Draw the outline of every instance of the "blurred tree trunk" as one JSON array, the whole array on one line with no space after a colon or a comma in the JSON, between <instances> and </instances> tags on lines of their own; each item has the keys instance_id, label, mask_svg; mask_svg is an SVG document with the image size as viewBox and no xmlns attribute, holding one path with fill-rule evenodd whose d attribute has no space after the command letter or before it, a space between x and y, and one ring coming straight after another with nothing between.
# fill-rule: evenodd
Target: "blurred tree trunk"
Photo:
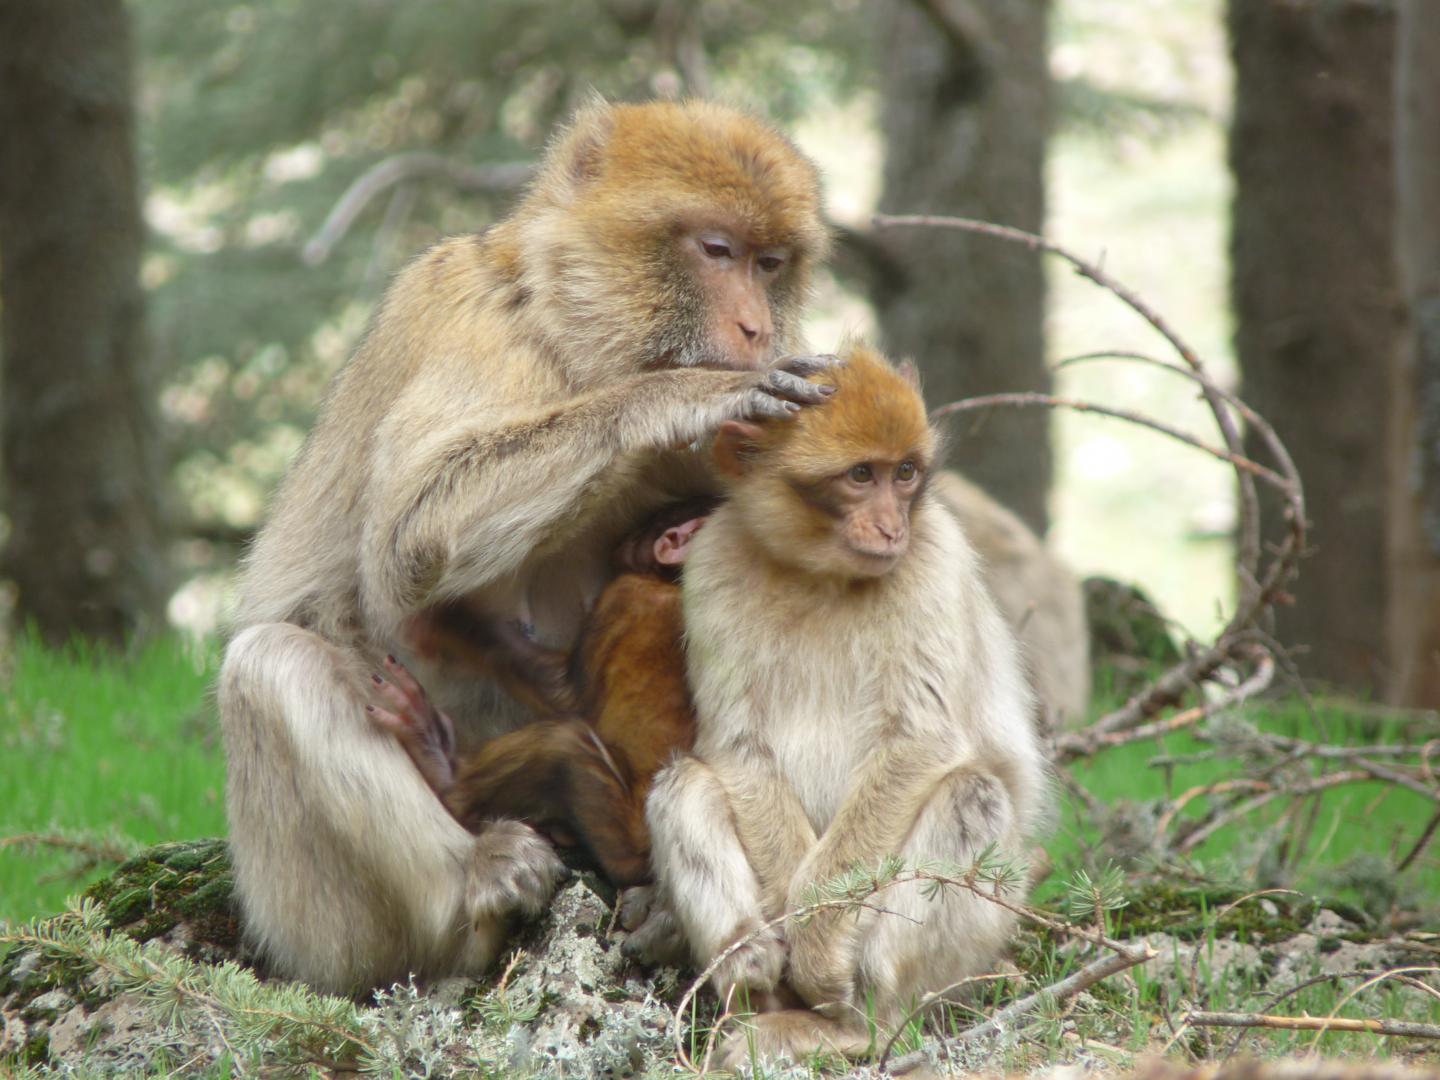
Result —
<instances>
[{"instance_id":1,"label":"blurred tree trunk","mask_svg":"<svg viewBox=\"0 0 1440 1080\"><path fill-rule=\"evenodd\" d=\"M1386 602L1385 551L1386 429L1389 405L1387 370L1395 342L1397 293L1393 260L1392 78L1395 25L1393 4L1376 0L1228 0L1228 27L1236 78L1229 156L1235 183L1231 245L1236 344L1247 400L1272 422L1293 454L1305 482L1314 552L1302 565L1293 605L1278 610L1275 629L1280 642L1306 648L1296 656L1301 672L1326 682L1372 693L1381 685ZM1282 529L1271 506L1268 535Z\"/></svg>"},{"instance_id":2,"label":"blurred tree trunk","mask_svg":"<svg viewBox=\"0 0 1440 1080\"><path fill-rule=\"evenodd\" d=\"M1408 308L1396 352L1392 386L1395 401L1388 427L1392 435L1390 528L1390 677L1386 698L1397 704L1440 708L1440 5L1433 0L1402 0L1399 10L1396 86L1397 251L1402 291Z\"/></svg>"},{"instance_id":3,"label":"blurred tree trunk","mask_svg":"<svg viewBox=\"0 0 1440 1080\"><path fill-rule=\"evenodd\" d=\"M112 641L161 614L164 568L155 427L144 352L143 303L138 277L143 230L137 186L129 24L122 0L18 0L0 6L0 365L4 501L11 529L3 566L18 588L18 612L54 641L77 633Z\"/></svg>"},{"instance_id":4,"label":"blurred tree trunk","mask_svg":"<svg viewBox=\"0 0 1440 1080\"><path fill-rule=\"evenodd\" d=\"M1044 224L1044 157L1050 122L1050 83L1047 64L1048 0L913 0L885 5L882 129L887 140L881 210L891 213L932 213L975 217L1039 232ZM1044 354L1045 281L1039 256L1012 245L945 230L906 230L884 234L884 247L900 271L875 277L871 290L886 347L893 355L913 357L922 372L927 401L933 406L967 396L997 391L1050 389ZM1048 412L1028 410L953 420L948 460L1044 534L1051 472Z\"/></svg>"}]
</instances>

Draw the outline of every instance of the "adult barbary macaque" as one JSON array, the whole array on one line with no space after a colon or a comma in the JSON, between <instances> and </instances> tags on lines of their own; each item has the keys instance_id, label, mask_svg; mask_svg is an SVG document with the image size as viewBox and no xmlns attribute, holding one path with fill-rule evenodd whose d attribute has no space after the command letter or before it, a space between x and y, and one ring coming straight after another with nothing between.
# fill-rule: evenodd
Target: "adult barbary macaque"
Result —
<instances>
[{"instance_id":1,"label":"adult barbary macaque","mask_svg":"<svg viewBox=\"0 0 1440 1080\"><path fill-rule=\"evenodd\" d=\"M726 475L727 497L692 544L682 581L688 668L697 720L696 746L658 776L647 807L657 877L699 965L705 965L770 919L803 906L808 889L891 854L967 867L987 847L1018 858L1045 805L1044 764L1031 716L1032 703L1012 633L984 588L976 556L953 516L926 488L936 443L918 392L881 357L860 347L820 380L839 389L831 401L784 426L736 421L723 424L714 449ZM763 1000L786 984L811 1008L765 1012L727 1042L721 1057L732 1066L751 1052L799 1057L818 1049L862 1054L868 1045L867 1008L891 1026L921 996L988 969L1004 945L1013 919L1000 907L957 889L930 898L920 883L889 888L872 907L790 920L754 937L717 966L712 982L723 999L740 987Z\"/></svg>"},{"instance_id":2,"label":"adult barbary macaque","mask_svg":"<svg viewBox=\"0 0 1440 1080\"><path fill-rule=\"evenodd\" d=\"M798 320L813 265L825 249L815 168L779 135L749 117L712 104L659 104L586 107L550 147L533 186L514 213L482 235L451 238L399 273L356 354L337 376L243 568L235 633L220 673L219 702L228 756L227 800L237 891L246 936L276 973L345 993L407 977L478 972L496 956L513 913L537 910L552 892L561 864L529 826L501 820L472 835L444 809L398 742L365 715L372 673L389 652L409 663L471 747L522 722L525 710L494 687L417 650L429 613L452 606L533 625L540 643L564 649L603 581L615 542L659 506L708 490L706 461L686 448L730 419L787 419L825 395L804 377L826 361L786 357L799 348Z\"/></svg>"}]
</instances>

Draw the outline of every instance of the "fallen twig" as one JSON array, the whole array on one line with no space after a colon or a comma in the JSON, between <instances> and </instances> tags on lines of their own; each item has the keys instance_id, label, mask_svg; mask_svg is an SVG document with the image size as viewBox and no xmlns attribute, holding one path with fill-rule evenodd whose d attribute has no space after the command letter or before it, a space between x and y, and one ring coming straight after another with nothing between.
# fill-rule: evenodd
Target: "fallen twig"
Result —
<instances>
[{"instance_id":1,"label":"fallen twig","mask_svg":"<svg viewBox=\"0 0 1440 1080\"><path fill-rule=\"evenodd\" d=\"M1187 1015L1185 1022L1193 1026L1210 1027L1261 1027L1285 1030L1367 1032L1384 1035L1434 1039L1440 1039L1440 1025L1391 1020L1341 1018L1337 1017L1277 1016L1255 1013L1193 1012Z\"/></svg>"},{"instance_id":2,"label":"fallen twig","mask_svg":"<svg viewBox=\"0 0 1440 1080\"><path fill-rule=\"evenodd\" d=\"M1066 1001L1106 978L1152 959L1157 954L1149 946L1113 953L1097 959L1059 982L1040 989L1010 1004L990 1018L941 1041L946 1042L968 1042L997 1034L1046 1003ZM903 1071L925 1062L926 1056L924 1049L897 1058L891 1067L891 1071Z\"/></svg>"}]
</instances>

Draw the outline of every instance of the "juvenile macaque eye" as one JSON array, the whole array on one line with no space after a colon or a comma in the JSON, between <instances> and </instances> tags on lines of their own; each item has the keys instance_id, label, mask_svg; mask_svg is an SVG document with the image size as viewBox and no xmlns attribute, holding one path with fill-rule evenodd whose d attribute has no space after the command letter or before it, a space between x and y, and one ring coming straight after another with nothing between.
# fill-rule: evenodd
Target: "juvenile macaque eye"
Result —
<instances>
[{"instance_id":1,"label":"juvenile macaque eye","mask_svg":"<svg viewBox=\"0 0 1440 1080\"><path fill-rule=\"evenodd\" d=\"M760 257L757 261L760 268L767 273L772 273L778 270L784 263L784 258L776 255L765 255Z\"/></svg>"},{"instance_id":2,"label":"juvenile macaque eye","mask_svg":"<svg viewBox=\"0 0 1440 1080\"><path fill-rule=\"evenodd\" d=\"M713 258L728 258L732 256L732 251L730 245L722 240L710 239L702 239L700 243L702 248L707 255Z\"/></svg>"},{"instance_id":3,"label":"juvenile macaque eye","mask_svg":"<svg viewBox=\"0 0 1440 1080\"><path fill-rule=\"evenodd\" d=\"M873 472L872 467L868 464L859 464L852 467L849 471L849 477L853 482L862 484L870 482L873 478Z\"/></svg>"},{"instance_id":4,"label":"juvenile macaque eye","mask_svg":"<svg viewBox=\"0 0 1440 1080\"><path fill-rule=\"evenodd\" d=\"M913 479L917 472L917 467L913 461L905 461L897 468L895 476L898 481L903 482L907 482Z\"/></svg>"}]
</instances>

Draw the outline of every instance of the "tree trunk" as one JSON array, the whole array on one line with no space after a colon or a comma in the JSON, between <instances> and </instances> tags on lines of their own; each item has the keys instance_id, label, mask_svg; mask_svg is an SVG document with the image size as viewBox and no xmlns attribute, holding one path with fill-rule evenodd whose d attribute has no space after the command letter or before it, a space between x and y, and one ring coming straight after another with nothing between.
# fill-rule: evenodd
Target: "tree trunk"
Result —
<instances>
[{"instance_id":1,"label":"tree trunk","mask_svg":"<svg viewBox=\"0 0 1440 1080\"><path fill-rule=\"evenodd\" d=\"M1044 221L1044 157L1050 119L1050 85L1047 64L1048 0L914 0L886 5L882 127L887 141L881 209L891 213L932 213L975 217L1040 232ZM899 230L882 238L900 271L875 278L872 293L887 350L917 361L931 406L967 396L1005 390L1049 390L1044 353L1045 282L1039 256L1015 246L943 230ZM1042 536L1047 526L1046 503L1051 477L1048 413L1029 410L951 421L948 461L1007 505Z\"/></svg>"},{"instance_id":2,"label":"tree trunk","mask_svg":"<svg viewBox=\"0 0 1440 1080\"><path fill-rule=\"evenodd\" d=\"M1396 70L1396 166L1397 194L1396 239L1400 281L1408 312L1396 351L1392 383L1389 578L1389 683L1385 696L1395 704L1440 708L1440 5L1431 0L1402 0L1399 6Z\"/></svg>"},{"instance_id":3,"label":"tree trunk","mask_svg":"<svg viewBox=\"0 0 1440 1080\"><path fill-rule=\"evenodd\" d=\"M138 276L143 230L137 187L129 25L122 0L13 0L0 8L0 376L3 380L0 432L5 503L11 527L3 567L18 588L18 611L52 641L78 634L116 641L162 611L164 570L155 423L144 349L142 296Z\"/></svg>"},{"instance_id":4,"label":"tree trunk","mask_svg":"<svg viewBox=\"0 0 1440 1080\"><path fill-rule=\"evenodd\" d=\"M1384 666L1386 449L1384 443L1389 398L1386 374L1395 340L1397 294L1393 264L1392 69L1395 23L1392 3L1379 0L1228 0L1228 26L1236 77L1229 155L1235 182L1231 243L1236 344L1247 400L1275 425L1305 479L1314 552L1302 565L1293 605L1278 610L1275 631L1282 644L1303 647L1294 656L1305 675L1362 692L1378 691ZM1270 507L1268 535L1279 534L1278 508ZM1257 440L1249 448L1264 460Z\"/></svg>"}]
</instances>

